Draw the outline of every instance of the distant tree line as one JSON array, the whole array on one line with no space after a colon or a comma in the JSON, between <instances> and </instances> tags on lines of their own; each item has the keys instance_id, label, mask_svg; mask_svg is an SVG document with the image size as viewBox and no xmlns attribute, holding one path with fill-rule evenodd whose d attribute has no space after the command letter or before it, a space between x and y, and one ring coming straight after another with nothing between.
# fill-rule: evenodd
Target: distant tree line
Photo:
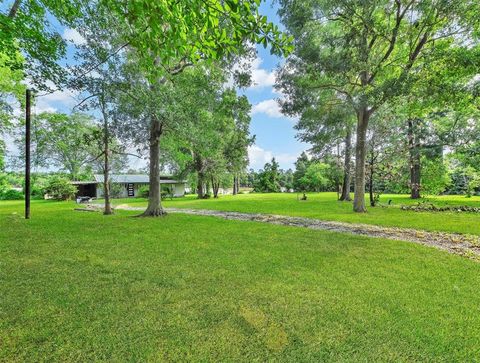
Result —
<instances>
[{"instance_id":1,"label":"distant tree line","mask_svg":"<svg viewBox=\"0 0 480 363\"><path fill-rule=\"evenodd\" d=\"M242 187L248 188L254 192L268 193L289 192L336 192L339 200L344 200L342 197L346 189L347 196L352 192L354 179L350 179L350 183L344 186L345 174L342 154L326 153L321 157L309 156L304 152L295 161L295 169L281 169L275 158L265 164L264 168L257 171L251 169L243 175L240 180ZM453 148L445 155L441 148L430 146L421 148L419 162L421 167L420 192L425 197L443 194L465 195L467 197L474 195L480 195L480 174L478 166L478 157L476 153L476 141L470 146L466 147L463 143L459 148ZM410 157L411 153L407 135L395 134L399 131L394 129L393 133L395 141L394 145L385 143L385 135L382 136L383 144L377 144L375 140L378 135L371 134L368 140L368 147L367 182L366 189L371 207L376 205L381 194L399 193L406 194L412 192L412 187L409 170L412 166ZM351 163L348 168L354 168Z\"/></svg>"}]
</instances>

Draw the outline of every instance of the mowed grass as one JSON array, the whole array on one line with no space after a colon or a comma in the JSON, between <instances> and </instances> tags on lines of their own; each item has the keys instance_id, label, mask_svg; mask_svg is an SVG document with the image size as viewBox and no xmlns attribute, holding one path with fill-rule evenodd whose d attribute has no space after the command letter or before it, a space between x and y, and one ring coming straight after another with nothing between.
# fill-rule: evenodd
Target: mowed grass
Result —
<instances>
[{"instance_id":1,"label":"mowed grass","mask_svg":"<svg viewBox=\"0 0 480 363\"><path fill-rule=\"evenodd\" d=\"M420 202L409 199L407 195L382 195L380 203L386 206L391 199L393 204L389 207L368 207L368 213L362 214L352 212L352 202L338 202L336 193L307 193L308 198L305 202L297 200L297 194L283 193L277 194L246 194L221 196L217 199L199 200L192 196L165 201L165 207L208 209L254 213L261 213L296 216L354 223L363 223L384 226L410 228L432 231L439 231L480 235L480 213L474 213L401 211L400 206L404 204L414 204ZM440 196L427 199L436 205L467 205L480 207L480 197L465 198L464 196ZM128 204L134 206L146 206L146 200L140 199L124 199L114 202L118 204Z\"/></svg>"},{"instance_id":2,"label":"mowed grass","mask_svg":"<svg viewBox=\"0 0 480 363\"><path fill-rule=\"evenodd\" d=\"M437 362L474 361L480 357L480 264L442 251L409 243L250 222L228 221L216 218L173 214L161 219L131 218L136 212L121 212L107 217L97 213L74 212L72 203L36 202L32 203L32 220L21 219L22 206L20 202L0 202L0 361L246 361L283 361L308 362L331 361L433 361Z\"/></svg>"}]
</instances>

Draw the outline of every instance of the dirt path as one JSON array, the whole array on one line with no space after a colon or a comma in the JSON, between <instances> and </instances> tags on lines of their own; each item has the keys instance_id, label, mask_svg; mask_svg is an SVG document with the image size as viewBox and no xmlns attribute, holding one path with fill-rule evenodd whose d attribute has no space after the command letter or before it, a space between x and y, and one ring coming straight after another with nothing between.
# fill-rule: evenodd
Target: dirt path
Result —
<instances>
[{"instance_id":1,"label":"dirt path","mask_svg":"<svg viewBox=\"0 0 480 363\"><path fill-rule=\"evenodd\" d=\"M299 217L277 215L255 214L214 210L171 208L166 208L167 212L174 213L181 213L194 215L211 216L222 218L229 220L251 221L321 230L325 230L381 238L405 241L431 246L448 251L448 252L460 255L480 261L480 236L467 235L442 232L430 232L412 229L391 227L387 227L365 224L356 224ZM118 205L115 209L132 210L144 210L144 207L131 207L127 205ZM94 207L102 207L98 205Z\"/></svg>"}]
</instances>

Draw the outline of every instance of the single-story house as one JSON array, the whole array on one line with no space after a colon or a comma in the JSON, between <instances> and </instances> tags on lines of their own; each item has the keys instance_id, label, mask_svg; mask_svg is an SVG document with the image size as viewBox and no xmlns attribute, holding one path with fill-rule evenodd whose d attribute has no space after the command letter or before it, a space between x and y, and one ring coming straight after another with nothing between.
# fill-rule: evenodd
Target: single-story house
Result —
<instances>
[{"instance_id":1,"label":"single-story house","mask_svg":"<svg viewBox=\"0 0 480 363\"><path fill-rule=\"evenodd\" d=\"M149 185L149 176L144 174L112 174L110 177L110 181L113 185L113 189L118 192L116 196L121 198L134 197L139 196L139 191L141 187ZM101 174L96 174L93 181L75 181L71 183L77 186L78 191L76 196L86 196L96 198L103 197L103 184L104 176ZM185 195L186 181L173 179L169 176L164 175L160 177L161 189L167 188L172 191L173 197L181 197Z\"/></svg>"}]
</instances>

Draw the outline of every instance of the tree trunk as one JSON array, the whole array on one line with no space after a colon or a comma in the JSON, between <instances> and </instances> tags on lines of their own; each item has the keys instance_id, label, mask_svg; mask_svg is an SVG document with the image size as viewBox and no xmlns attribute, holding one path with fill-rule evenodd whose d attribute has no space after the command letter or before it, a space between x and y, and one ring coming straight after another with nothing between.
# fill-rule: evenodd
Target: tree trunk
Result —
<instances>
[{"instance_id":1,"label":"tree trunk","mask_svg":"<svg viewBox=\"0 0 480 363\"><path fill-rule=\"evenodd\" d=\"M103 139L104 145L104 196L105 202L104 211L103 215L109 215L113 214L110 198L110 186L109 173L110 169L109 160L109 152L110 154L109 145L109 140L108 123L104 116L104 141Z\"/></svg>"},{"instance_id":2,"label":"tree trunk","mask_svg":"<svg viewBox=\"0 0 480 363\"><path fill-rule=\"evenodd\" d=\"M72 165L69 169L70 169L69 172L71 176L71 180L76 181L78 181L80 172L79 170L76 166Z\"/></svg>"},{"instance_id":3,"label":"tree trunk","mask_svg":"<svg viewBox=\"0 0 480 363\"><path fill-rule=\"evenodd\" d=\"M370 160L370 165L369 186L369 195L370 205L371 207L375 207L376 203L375 204L374 191L374 165L374 158L373 149L372 152Z\"/></svg>"},{"instance_id":4,"label":"tree trunk","mask_svg":"<svg viewBox=\"0 0 480 363\"><path fill-rule=\"evenodd\" d=\"M215 182L213 175L211 179L211 180L213 192L214 198L218 198L219 187L219 183L217 182Z\"/></svg>"},{"instance_id":5,"label":"tree trunk","mask_svg":"<svg viewBox=\"0 0 480 363\"><path fill-rule=\"evenodd\" d=\"M236 179L236 188L237 194L240 193L240 178L237 174Z\"/></svg>"},{"instance_id":6,"label":"tree trunk","mask_svg":"<svg viewBox=\"0 0 480 363\"><path fill-rule=\"evenodd\" d=\"M162 126L160 121L152 114L150 124L150 137L149 154L150 158L149 173L149 192L148 205L146 210L141 216L154 216L152 217L162 216L166 214L161 205L160 168L160 140L162 133Z\"/></svg>"},{"instance_id":7,"label":"tree trunk","mask_svg":"<svg viewBox=\"0 0 480 363\"><path fill-rule=\"evenodd\" d=\"M238 193L237 186L237 176L238 175L234 174L233 181L233 195L236 195Z\"/></svg>"},{"instance_id":8,"label":"tree trunk","mask_svg":"<svg viewBox=\"0 0 480 363\"><path fill-rule=\"evenodd\" d=\"M345 139L345 148L344 171L344 176L342 188L342 193L339 200L342 201L351 201L350 193L351 175L350 171L351 161L351 147L352 149L351 140L351 130L349 126Z\"/></svg>"},{"instance_id":9,"label":"tree trunk","mask_svg":"<svg viewBox=\"0 0 480 363\"><path fill-rule=\"evenodd\" d=\"M411 195L411 199L417 199L421 198L420 190L421 186L421 168L420 153L419 146L417 142L414 127L414 121L409 119L408 124L408 135L410 170L410 179Z\"/></svg>"},{"instance_id":10,"label":"tree trunk","mask_svg":"<svg viewBox=\"0 0 480 363\"><path fill-rule=\"evenodd\" d=\"M366 137L370 115L370 113L366 107L357 112L357 126L355 168L355 184L353 210L356 212L363 213L367 212L365 205L365 165L367 148Z\"/></svg>"},{"instance_id":11,"label":"tree trunk","mask_svg":"<svg viewBox=\"0 0 480 363\"><path fill-rule=\"evenodd\" d=\"M197 188L196 186L197 194L197 198L199 199L203 199L208 190L205 190L205 176L203 170L204 169L204 165L203 161L200 156L194 153L192 153L192 154L194 161L194 170L196 171L197 175Z\"/></svg>"},{"instance_id":12,"label":"tree trunk","mask_svg":"<svg viewBox=\"0 0 480 363\"><path fill-rule=\"evenodd\" d=\"M198 199L202 199L204 196L205 195L204 190L204 179L203 175L201 172L197 172L197 195Z\"/></svg>"},{"instance_id":13,"label":"tree trunk","mask_svg":"<svg viewBox=\"0 0 480 363\"><path fill-rule=\"evenodd\" d=\"M15 18L16 15L21 3L21 0L15 0L15 1L10 10L9 14L9 18L11 19Z\"/></svg>"},{"instance_id":14,"label":"tree trunk","mask_svg":"<svg viewBox=\"0 0 480 363\"><path fill-rule=\"evenodd\" d=\"M371 207L375 207L375 202L373 190L373 182L374 181L370 180L369 185L369 195L370 205Z\"/></svg>"},{"instance_id":15,"label":"tree trunk","mask_svg":"<svg viewBox=\"0 0 480 363\"><path fill-rule=\"evenodd\" d=\"M210 182L207 178L207 180L204 184L205 194L210 194Z\"/></svg>"}]
</instances>

